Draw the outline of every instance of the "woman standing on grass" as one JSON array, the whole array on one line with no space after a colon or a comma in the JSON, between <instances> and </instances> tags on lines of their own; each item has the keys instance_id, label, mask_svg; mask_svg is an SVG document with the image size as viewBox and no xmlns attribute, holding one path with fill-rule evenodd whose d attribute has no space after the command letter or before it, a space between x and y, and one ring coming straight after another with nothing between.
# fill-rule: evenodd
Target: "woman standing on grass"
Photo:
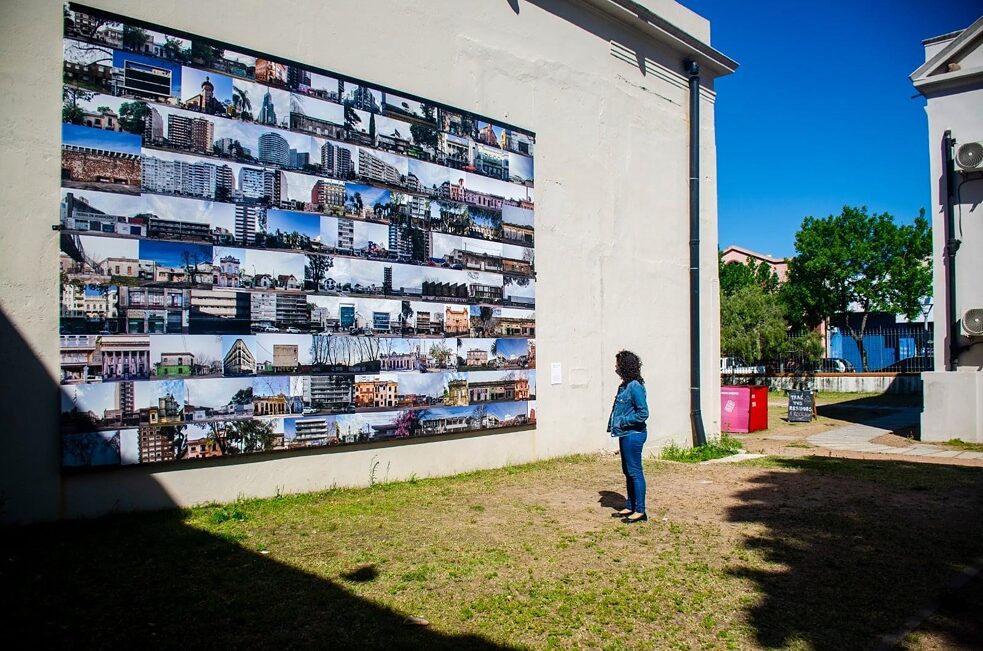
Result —
<instances>
[{"instance_id":1,"label":"woman standing on grass","mask_svg":"<svg viewBox=\"0 0 983 651\"><path fill-rule=\"evenodd\" d=\"M623 472L626 478L627 490L626 508L614 513L611 517L621 517L623 522L629 524L647 520L645 501L645 492L646 486L642 466L642 449L647 437L646 421L649 415L643 378L640 373L641 361L636 354L624 350L616 354L616 371L622 381L617 393L607 428L612 437L618 437Z\"/></svg>"}]
</instances>

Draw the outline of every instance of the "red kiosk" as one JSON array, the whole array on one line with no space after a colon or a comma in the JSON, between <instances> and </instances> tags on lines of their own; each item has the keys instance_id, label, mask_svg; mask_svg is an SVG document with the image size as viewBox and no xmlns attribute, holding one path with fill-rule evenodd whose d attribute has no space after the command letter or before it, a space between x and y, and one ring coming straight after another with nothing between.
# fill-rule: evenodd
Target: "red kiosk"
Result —
<instances>
[{"instance_id":1,"label":"red kiosk","mask_svg":"<svg viewBox=\"0 0 983 651\"><path fill-rule=\"evenodd\" d=\"M721 386L721 428L723 432L746 433L768 429L768 388L764 386L735 385L733 386Z\"/></svg>"}]
</instances>

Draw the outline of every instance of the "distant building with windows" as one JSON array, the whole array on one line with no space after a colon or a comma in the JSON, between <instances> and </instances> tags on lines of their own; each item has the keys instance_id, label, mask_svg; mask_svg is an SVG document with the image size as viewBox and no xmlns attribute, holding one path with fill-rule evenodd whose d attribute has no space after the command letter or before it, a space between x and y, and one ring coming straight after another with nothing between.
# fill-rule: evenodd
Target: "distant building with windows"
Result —
<instances>
[{"instance_id":1,"label":"distant building with windows","mask_svg":"<svg viewBox=\"0 0 983 651\"><path fill-rule=\"evenodd\" d=\"M470 313L467 307L457 308L449 306L445 307L444 324L444 333L451 336L456 335L466 335L470 329Z\"/></svg>"},{"instance_id":2,"label":"distant building with windows","mask_svg":"<svg viewBox=\"0 0 983 651\"><path fill-rule=\"evenodd\" d=\"M288 142L284 137L277 133L270 132L259 135L258 144L258 160L262 162L278 165L284 167L290 167L290 150Z\"/></svg>"},{"instance_id":3,"label":"distant building with windows","mask_svg":"<svg viewBox=\"0 0 983 651\"><path fill-rule=\"evenodd\" d=\"M314 206L323 207L343 207L346 196L346 191L343 183L334 182L322 180L318 180L312 187L311 194L311 202Z\"/></svg>"},{"instance_id":4,"label":"distant building with windows","mask_svg":"<svg viewBox=\"0 0 983 651\"><path fill-rule=\"evenodd\" d=\"M194 375L194 355L188 352L178 352L170 353L162 352L160 356L160 361L154 364L154 375L157 377L182 377Z\"/></svg>"},{"instance_id":5,"label":"distant building with windows","mask_svg":"<svg viewBox=\"0 0 983 651\"><path fill-rule=\"evenodd\" d=\"M358 175L364 178L393 186L400 186L402 182L402 175L399 169L383 160L379 157L374 155L364 148L359 148L358 169Z\"/></svg>"},{"instance_id":6,"label":"distant building with windows","mask_svg":"<svg viewBox=\"0 0 983 651\"><path fill-rule=\"evenodd\" d=\"M236 243L243 245L251 245L255 243L255 239L258 227L260 223L265 223L266 219L266 208L257 205L237 204L235 211L235 230L234 235Z\"/></svg>"},{"instance_id":7,"label":"distant building with windows","mask_svg":"<svg viewBox=\"0 0 983 651\"><path fill-rule=\"evenodd\" d=\"M288 67L284 64L264 59L256 59L255 74L256 80L263 83L274 86L286 86L288 79Z\"/></svg>"},{"instance_id":8,"label":"distant building with windows","mask_svg":"<svg viewBox=\"0 0 983 651\"><path fill-rule=\"evenodd\" d=\"M179 334L188 332L189 322L189 290L157 287L140 287L120 286L119 291L119 306L123 329L128 334Z\"/></svg>"},{"instance_id":9,"label":"distant building with windows","mask_svg":"<svg viewBox=\"0 0 983 651\"><path fill-rule=\"evenodd\" d=\"M271 94L269 90L267 90L262 99L261 107L257 115L257 122L264 125L271 126L278 126L278 122Z\"/></svg>"},{"instance_id":10,"label":"distant building with windows","mask_svg":"<svg viewBox=\"0 0 983 651\"><path fill-rule=\"evenodd\" d=\"M223 360L223 368L225 376L252 375L256 373L256 362L255 358L242 338L235 341Z\"/></svg>"},{"instance_id":11,"label":"distant building with windows","mask_svg":"<svg viewBox=\"0 0 983 651\"><path fill-rule=\"evenodd\" d=\"M102 380L123 379L145 379L149 377L151 367L150 362L150 338L146 336L115 336L111 337L99 337L98 348L102 358Z\"/></svg>"},{"instance_id":12,"label":"distant building with windows","mask_svg":"<svg viewBox=\"0 0 983 651\"><path fill-rule=\"evenodd\" d=\"M173 147L190 150L201 153L211 153L213 148L214 126L210 120L202 118L173 114L169 114L167 122L168 143Z\"/></svg>"},{"instance_id":13,"label":"distant building with windows","mask_svg":"<svg viewBox=\"0 0 983 651\"><path fill-rule=\"evenodd\" d=\"M354 375L314 375L309 377L310 405L317 409L343 410L353 403L354 389Z\"/></svg>"},{"instance_id":14,"label":"distant building with windows","mask_svg":"<svg viewBox=\"0 0 983 651\"><path fill-rule=\"evenodd\" d=\"M468 397L470 404L495 401L529 400L529 394L528 378L516 378L495 381L469 382L468 387Z\"/></svg>"},{"instance_id":15,"label":"distant building with windows","mask_svg":"<svg viewBox=\"0 0 983 651\"><path fill-rule=\"evenodd\" d=\"M354 382L356 407L369 408L397 407L397 382L388 380L371 380L369 381Z\"/></svg>"}]
</instances>

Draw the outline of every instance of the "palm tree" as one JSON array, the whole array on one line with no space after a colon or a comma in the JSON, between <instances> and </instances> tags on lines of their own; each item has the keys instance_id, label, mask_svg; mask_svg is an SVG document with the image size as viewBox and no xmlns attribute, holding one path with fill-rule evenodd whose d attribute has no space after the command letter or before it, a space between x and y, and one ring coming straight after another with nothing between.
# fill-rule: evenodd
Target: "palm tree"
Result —
<instances>
[{"instance_id":1,"label":"palm tree","mask_svg":"<svg viewBox=\"0 0 983 651\"><path fill-rule=\"evenodd\" d=\"M345 105L344 110L344 115L345 129L349 131L353 130L354 125L361 123L361 119L354 108L349 105Z\"/></svg>"},{"instance_id":2,"label":"palm tree","mask_svg":"<svg viewBox=\"0 0 983 651\"><path fill-rule=\"evenodd\" d=\"M251 119L251 103L245 90L239 87L233 86L233 106L241 119Z\"/></svg>"}]
</instances>

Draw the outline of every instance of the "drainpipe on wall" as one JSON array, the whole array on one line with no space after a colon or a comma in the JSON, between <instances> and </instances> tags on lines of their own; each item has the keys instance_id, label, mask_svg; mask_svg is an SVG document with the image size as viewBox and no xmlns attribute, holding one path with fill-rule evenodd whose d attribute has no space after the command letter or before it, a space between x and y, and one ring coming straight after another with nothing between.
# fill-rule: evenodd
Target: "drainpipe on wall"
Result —
<instances>
[{"instance_id":1,"label":"drainpipe on wall","mask_svg":"<svg viewBox=\"0 0 983 651\"><path fill-rule=\"evenodd\" d=\"M956 272L955 265L957 252L962 242L955 238L954 205L955 188L954 187L955 175L953 151L955 143L950 130L946 130L943 137L943 163L945 179L945 230L944 234L945 240L944 254L945 258L946 306L946 331L948 339L946 349L946 370L951 371L957 370L960 349L956 305Z\"/></svg>"},{"instance_id":2,"label":"drainpipe on wall","mask_svg":"<svg viewBox=\"0 0 983 651\"><path fill-rule=\"evenodd\" d=\"M690 409L693 442L695 446L705 445L707 441L703 422L701 404L700 292L700 241L699 220L700 214L699 193L700 189L699 180L700 169L699 160L700 129L699 110L700 67L698 62L686 59L684 66L689 82L689 99L690 133L689 151L690 169L689 179L690 193L690 267Z\"/></svg>"}]
</instances>

